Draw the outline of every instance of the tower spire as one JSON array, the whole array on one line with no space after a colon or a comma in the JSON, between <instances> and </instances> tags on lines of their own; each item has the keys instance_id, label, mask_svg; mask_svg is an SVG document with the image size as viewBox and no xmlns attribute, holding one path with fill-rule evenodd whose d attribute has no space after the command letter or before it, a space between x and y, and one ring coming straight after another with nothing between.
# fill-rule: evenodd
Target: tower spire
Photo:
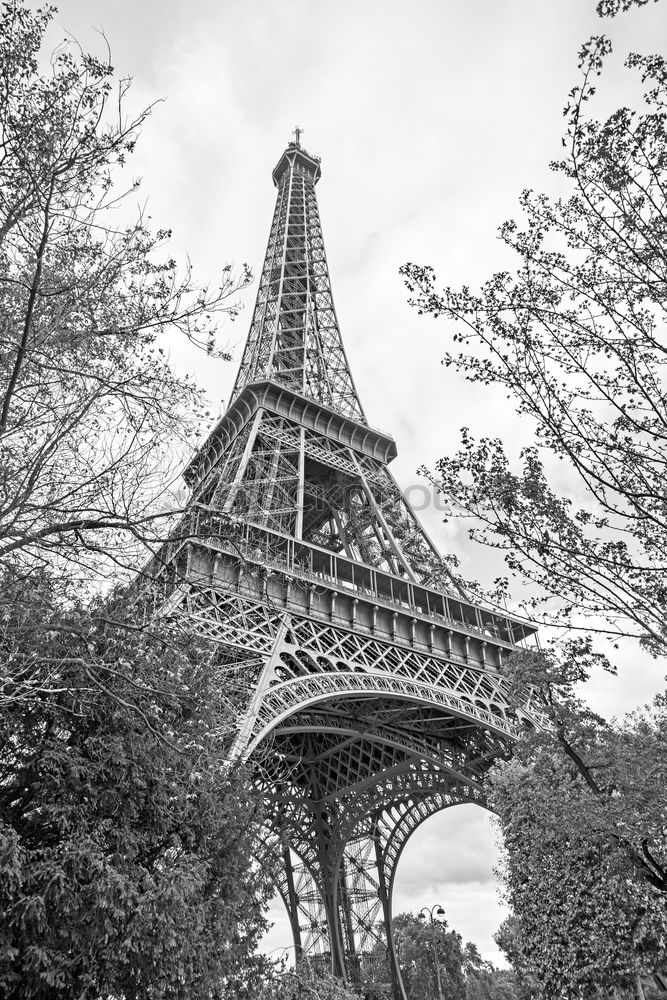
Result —
<instances>
[{"instance_id":1,"label":"tower spire","mask_svg":"<svg viewBox=\"0 0 667 1000\"><path fill-rule=\"evenodd\" d=\"M288 145L272 174L278 193L249 334L231 399L235 399L246 385L266 378L279 383L348 417L365 422L365 417L350 371L334 306L315 189L321 174L320 160L300 147L301 128L294 129L297 141Z\"/></svg>"}]
</instances>

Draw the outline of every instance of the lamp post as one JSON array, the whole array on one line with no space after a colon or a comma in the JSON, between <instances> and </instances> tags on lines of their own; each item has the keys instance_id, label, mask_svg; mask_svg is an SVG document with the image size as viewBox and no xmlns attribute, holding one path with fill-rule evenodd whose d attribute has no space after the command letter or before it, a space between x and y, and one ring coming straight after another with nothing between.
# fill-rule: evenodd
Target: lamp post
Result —
<instances>
[{"instance_id":1,"label":"lamp post","mask_svg":"<svg viewBox=\"0 0 667 1000\"><path fill-rule=\"evenodd\" d=\"M418 914L418 918L421 922L429 919L431 928L432 942L435 967L438 996L438 1000L443 1000L442 988L437 947L435 929L436 924L442 923L442 919L446 913L440 904L436 904L430 908L424 906Z\"/></svg>"}]
</instances>

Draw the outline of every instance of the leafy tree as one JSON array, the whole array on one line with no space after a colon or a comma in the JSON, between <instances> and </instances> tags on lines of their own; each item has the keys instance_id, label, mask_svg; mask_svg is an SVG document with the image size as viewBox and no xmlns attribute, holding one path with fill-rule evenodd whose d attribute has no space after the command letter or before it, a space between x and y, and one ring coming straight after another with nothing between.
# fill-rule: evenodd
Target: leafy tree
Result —
<instances>
[{"instance_id":1,"label":"leafy tree","mask_svg":"<svg viewBox=\"0 0 667 1000\"><path fill-rule=\"evenodd\" d=\"M469 941L465 946L463 957L463 968L466 985L465 1000L516 1000L517 996L515 978L512 972L502 969L496 969L492 963L483 960L475 944Z\"/></svg>"},{"instance_id":2,"label":"leafy tree","mask_svg":"<svg viewBox=\"0 0 667 1000\"><path fill-rule=\"evenodd\" d=\"M464 945L461 935L454 930L449 930L446 919L432 925L409 912L394 917L394 940L403 983L408 1000L435 1000L439 997L435 962L437 957L443 998L466 1000L514 1000L518 997L514 974L508 970L500 970L482 958L475 944L470 942ZM374 993L368 1000L375 1000Z\"/></svg>"},{"instance_id":3,"label":"leafy tree","mask_svg":"<svg viewBox=\"0 0 667 1000\"><path fill-rule=\"evenodd\" d=\"M572 644L570 658L544 653L516 653L507 667L517 701L531 691L550 722L546 730L527 732L518 743L511 761L493 769L489 795L500 820L506 852L502 874L508 898L516 916L504 935L504 948L518 973L537 997L597 997L599 989L634 991L638 978L653 975L667 960L667 851L663 789L667 775L667 715L664 698L658 698L652 710L633 715L622 724L609 724L588 709L575 693L575 686L585 678L588 664L594 656L580 641Z\"/></svg>"},{"instance_id":4,"label":"leafy tree","mask_svg":"<svg viewBox=\"0 0 667 1000\"><path fill-rule=\"evenodd\" d=\"M431 998L437 999L436 960L439 968L443 995L450 1000L465 1000L465 980L463 972L463 948L461 936L457 932L448 930L446 921L436 922L433 926L427 921L419 920L414 914L404 913L396 916L393 921L394 933L400 970L407 996L412 1000Z\"/></svg>"},{"instance_id":5,"label":"leafy tree","mask_svg":"<svg viewBox=\"0 0 667 1000\"><path fill-rule=\"evenodd\" d=\"M667 225L667 64L662 56L630 54L625 65L640 73L646 89L641 111L622 107L600 122L587 112L611 45L602 35L584 44L580 56L581 80L569 96L563 158L551 165L570 190L563 198L526 190L520 200L526 223L505 222L499 237L519 255L517 269L493 275L477 293L467 288L438 291L431 267L408 264L402 270L418 311L455 321L454 347L444 359L472 381L503 388L536 434L522 451L520 471L513 470L500 439L475 439L464 429L460 452L439 462L435 482L449 502L450 513L472 519L471 538L503 551L510 573L531 585L530 611L558 624L582 624L619 636L635 636L657 656L667 652L667 511L664 486L667 336L664 329L667 300L665 233ZM569 472L573 495L561 496L549 483L549 473L556 459ZM602 3L601 13L614 13L620 4Z\"/></svg>"},{"instance_id":6,"label":"leafy tree","mask_svg":"<svg viewBox=\"0 0 667 1000\"><path fill-rule=\"evenodd\" d=\"M39 73L39 59L44 33L55 8L29 11L20 0L11 0L0 13L0 458L0 559L10 555L91 565L97 574L110 558L127 560L138 546L164 536L169 512L177 505L171 491L175 470L182 464L184 449L199 431L204 413L196 386L171 370L167 357L171 337L182 336L213 352L215 314L235 312L230 295L250 278L246 270L238 280L225 267L218 289L199 288L167 253L168 230L150 231L142 214L132 220L128 198L138 187L124 179L124 164L151 109L127 118L127 81L120 81L114 96L112 66L65 44L52 55L48 77Z\"/></svg>"},{"instance_id":7,"label":"leafy tree","mask_svg":"<svg viewBox=\"0 0 667 1000\"><path fill-rule=\"evenodd\" d=\"M516 1000L514 975L504 970L498 970L489 962L483 960L476 946L470 942L464 945L460 934L454 930L448 930L446 921L430 925L411 913L397 915L394 921L394 933L400 970L408 1000L437 1000L438 994L435 966L436 955L439 963L442 995L449 1000Z\"/></svg>"},{"instance_id":8,"label":"leafy tree","mask_svg":"<svg viewBox=\"0 0 667 1000\"><path fill-rule=\"evenodd\" d=\"M306 964L295 970L278 969L267 978L257 1000L359 1000L359 994L336 977L328 973L313 973Z\"/></svg>"},{"instance_id":9,"label":"leafy tree","mask_svg":"<svg viewBox=\"0 0 667 1000\"><path fill-rule=\"evenodd\" d=\"M225 738L232 726L224 689L226 678L210 666L210 651L189 637L133 626L137 609L124 598L81 604L74 599L64 611L55 584L44 570L26 577L4 573L0 598L0 655L4 701L0 731L0 994L25 998L144 997L208 997L227 983L248 978L246 965L265 924L261 909L269 891L266 872L254 871L251 858L259 804L241 775L228 772L224 764ZM25 697L24 670L32 674L31 697Z\"/></svg>"},{"instance_id":10,"label":"leafy tree","mask_svg":"<svg viewBox=\"0 0 667 1000\"><path fill-rule=\"evenodd\" d=\"M655 656L667 654L667 528L664 486L666 319L667 64L662 56L628 55L626 66L640 73L645 89L642 109L622 107L601 122L589 111L611 45L603 35L585 44L580 53L581 80L569 96L563 158L552 165L569 190L560 198L525 190L521 202L526 224L504 223L499 235L520 256L516 270L496 274L476 293L467 288L437 291L432 269L411 264L402 269L418 310L455 321L454 345L445 360L474 382L502 387L536 431L515 472L499 439L474 440L465 429L459 454L439 463L435 481L450 503L450 513L472 519L471 538L504 551L510 573L529 585L528 610L546 622L637 639ZM513 656L508 667L519 699L531 691L551 725L545 733L527 733L520 741L514 758L496 771L491 789L507 846L506 885L517 918L506 938L526 988L538 997L598 997L604 990L642 993L641 977L665 962L666 845L663 791L666 755L664 699L621 724L609 725L589 711L573 694L597 660L588 639L564 644L558 653ZM601 0L598 13L611 16L644 0ZM561 496L549 482L554 467L563 479L563 467L570 473L571 495ZM508 581L498 580L495 593L507 590Z\"/></svg>"},{"instance_id":11,"label":"leafy tree","mask_svg":"<svg viewBox=\"0 0 667 1000\"><path fill-rule=\"evenodd\" d=\"M501 924L494 936L495 941L516 974L514 983L516 1000L533 1000L537 993L534 980L522 959L522 951L520 945L518 919L514 914L509 914Z\"/></svg>"}]
</instances>

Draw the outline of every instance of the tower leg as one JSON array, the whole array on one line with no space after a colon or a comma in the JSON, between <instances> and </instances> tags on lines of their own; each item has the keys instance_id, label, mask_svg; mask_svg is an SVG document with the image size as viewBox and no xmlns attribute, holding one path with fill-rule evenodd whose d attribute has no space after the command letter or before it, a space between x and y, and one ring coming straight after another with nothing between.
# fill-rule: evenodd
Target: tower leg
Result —
<instances>
[{"instance_id":1,"label":"tower leg","mask_svg":"<svg viewBox=\"0 0 667 1000\"><path fill-rule=\"evenodd\" d=\"M295 965L298 965L303 956L303 948L301 934L299 915L299 900L295 888L294 871L289 848L285 847L283 851L283 861L285 869L287 896L286 902L292 933L294 945L294 953Z\"/></svg>"},{"instance_id":2,"label":"tower leg","mask_svg":"<svg viewBox=\"0 0 667 1000\"><path fill-rule=\"evenodd\" d=\"M334 975L347 981L347 971L345 957L344 937L339 914L337 886L333 884L325 884L325 904L331 949L331 969Z\"/></svg>"},{"instance_id":3,"label":"tower leg","mask_svg":"<svg viewBox=\"0 0 667 1000\"><path fill-rule=\"evenodd\" d=\"M352 906L353 905L348 885L348 879L346 869L345 858L343 855L338 880L338 907L340 922L344 931L346 965L347 975L351 982L357 984L360 980L361 970L356 946L353 919Z\"/></svg>"},{"instance_id":4,"label":"tower leg","mask_svg":"<svg viewBox=\"0 0 667 1000\"><path fill-rule=\"evenodd\" d=\"M391 907L391 897L388 887L386 873L377 821L374 825L374 844L378 883L378 894L381 902L387 942L387 954L390 968L393 990L394 1000L407 1000L403 984L394 940Z\"/></svg>"},{"instance_id":5,"label":"tower leg","mask_svg":"<svg viewBox=\"0 0 667 1000\"><path fill-rule=\"evenodd\" d=\"M363 831L338 849L336 860L327 866L328 876L332 883L326 887L337 917L331 921L332 965L334 973L360 989L372 985L388 997L405 1000L398 976L398 964L393 953L393 941L384 935L387 922L391 933L390 906L384 867L377 864L376 843L372 828L366 823Z\"/></svg>"}]
</instances>

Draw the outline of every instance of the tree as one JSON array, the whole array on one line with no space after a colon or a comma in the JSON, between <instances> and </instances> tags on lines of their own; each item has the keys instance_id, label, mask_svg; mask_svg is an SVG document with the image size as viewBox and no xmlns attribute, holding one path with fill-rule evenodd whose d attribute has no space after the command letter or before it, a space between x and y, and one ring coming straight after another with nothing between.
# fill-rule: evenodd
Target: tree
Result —
<instances>
[{"instance_id":1,"label":"tree","mask_svg":"<svg viewBox=\"0 0 667 1000\"><path fill-rule=\"evenodd\" d=\"M396 915L393 921L394 937L400 970L407 996L412 1000L431 998L437 1000L438 994L435 962L438 962L443 994L449 1000L465 1000L465 981L463 971L463 948L461 936L457 932L447 930L447 921L436 922L433 926L409 913Z\"/></svg>"},{"instance_id":2,"label":"tree","mask_svg":"<svg viewBox=\"0 0 667 1000\"><path fill-rule=\"evenodd\" d=\"M483 959L474 943L468 941L464 946L462 936L454 930L448 930L447 920L437 921L432 925L411 913L401 913L393 919L395 949L402 979L408 1000L435 1000L439 997L435 962L438 958L442 995L447 1000L459 998L463 1000L514 1000L518 997L514 974L508 970L496 969L492 963ZM367 968L386 966L386 949L378 945L370 958L379 958L380 962L368 961ZM386 974L368 976L368 984L386 982ZM375 993L369 993L369 1000L375 1000Z\"/></svg>"},{"instance_id":3,"label":"tree","mask_svg":"<svg viewBox=\"0 0 667 1000\"><path fill-rule=\"evenodd\" d=\"M340 979L328 973L313 974L306 966L300 966L297 970L276 969L267 977L263 986L259 993L258 1000L359 1000L359 994Z\"/></svg>"},{"instance_id":4,"label":"tree","mask_svg":"<svg viewBox=\"0 0 667 1000\"><path fill-rule=\"evenodd\" d=\"M251 850L261 816L258 800L243 775L228 771L223 757L231 723L224 676L212 666L210 651L190 637L133 625L136 610L125 597L82 603L74 600L65 611L48 572L39 570L26 577L4 573L0 598L0 660L3 664L4 707L0 727L0 994L25 998L144 997L206 997L248 977L247 963L266 922L262 914L270 872L254 870ZM27 669L33 678L28 699L22 673Z\"/></svg>"},{"instance_id":5,"label":"tree","mask_svg":"<svg viewBox=\"0 0 667 1000\"><path fill-rule=\"evenodd\" d=\"M472 519L471 538L504 551L509 572L529 586L528 611L548 623L637 640L655 656L667 654L667 511L664 486L666 324L667 64L662 56L628 55L626 66L640 73L646 91L640 112L623 107L601 122L589 111L611 45L605 36L592 38L580 51L581 80L569 96L563 158L552 165L569 189L560 199L526 190L520 199L526 223L505 222L499 235L520 257L516 270L496 274L475 294L468 289L437 291L432 269L409 264L402 270L418 310L455 321L454 348L445 358L470 380L504 389L534 429L534 439L522 450L520 471L514 471L501 440L484 438L477 443L464 428L461 451L438 464L436 483L450 502L450 513ZM596 662L608 666L585 638L541 654L514 654L507 669L518 699L533 696L547 719L547 731L523 735L512 761L495 770L491 796L499 815L507 851L505 884L516 915L511 941L516 967L536 997L598 997L604 989L642 990L641 977L665 961L666 822L660 793L666 764L664 699L623 723L609 725L592 713L573 694ZM598 13L611 16L644 0L602 0ZM554 468L562 481L564 467L570 475L571 495L563 496L549 484ZM498 580L495 593L507 591L508 581Z\"/></svg>"},{"instance_id":6,"label":"tree","mask_svg":"<svg viewBox=\"0 0 667 1000\"><path fill-rule=\"evenodd\" d=\"M646 88L641 112L622 107L601 122L587 112L611 45L602 35L584 44L580 56L581 80L569 96L563 158L551 166L569 187L569 195L555 198L526 189L520 200L526 223L506 222L500 229L501 239L520 256L516 270L496 274L476 293L467 288L438 291L432 268L408 263L402 270L418 311L455 321L454 348L444 359L472 381L503 388L536 433L521 453L521 470L514 471L500 439L474 440L464 428L461 451L439 463L434 481L448 502L450 514L472 519L471 538L503 551L510 573L530 585L529 612L549 622L582 626L617 636L635 636L656 656L667 652L667 510L664 486L667 415L664 372L667 359L665 230L667 226L667 64L662 56L629 55L626 66L640 73ZM548 482L556 461L565 463L573 493L562 497ZM603 3L601 13L615 13L620 3Z\"/></svg>"},{"instance_id":7,"label":"tree","mask_svg":"<svg viewBox=\"0 0 667 1000\"><path fill-rule=\"evenodd\" d=\"M474 943L468 942L465 946L463 957L463 968L466 984L465 1000L516 1000L517 996L515 978L512 972L502 969L496 969L491 962L484 961Z\"/></svg>"},{"instance_id":8,"label":"tree","mask_svg":"<svg viewBox=\"0 0 667 1000\"><path fill-rule=\"evenodd\" d=\"M494 935L494 940L505 956L515 974L515 995L518 1000L533 1000L537 992L533 978L522 960L522 951L520 946L518 920L515 914L509 914Z\"/></svg>"},{"instance_id":9,"label":"tree","mask_svg":"<svg viewBox=\"0 0 667 1000\"><path fill-rule=\"evenodd\" d=\"M50 76L41 75L37 66L43 37L54 7L30 12L20 0L11 0L0 14L0 373L0 557L66 561L98 574L113 561L136 564L136 549L164 537L176 502L172 493L174 477L206 414L195 384L175 374L168 362L169 337L183 336L212 353L215 349L214 324L217 313L235 314L231 295L250 278L246 269L237 280L226 266L217 289L202 288L166 254L169 230L150 231L143 213L132 221L128 197L137 192L136 182L124 191L124 166L151 109L126 117L128 81L120 81L114 98L112 66L65 44L52 55Z\"/></svg>"},{"instance_id":10,"label":"tree","mask_svg":"<svg viewBox=\"0 0 667 1000\"><path fill-rule=\"evenodd\" d=\"M216 661L215 649L171 624L152 622L140 588L110 589L105 575L135 565L139 552L165 538L178 505L170 494L171 469L198 428L201 406L195 386L173 374L166 359L170 336L183 335L212 352L214 314L233 311L229 297L240 284L227 268L217 291L201 289L165 255L168 231L149 232L144 217L120 227L128 206L116 188L147 112L125 118L126 83L119 83L116 112L112 111L112 67L67 45L52 56L50 76L39 75L40 48L53 8L30 12L20 0L11 0L0 12L0 640L0 991L4 997L41 998L240 997L251 988L265 964L251 954L265 923L262 913L270 872L254 870L251 849L260 818L258 798L245 774L230 770L227 757L239 680Z\"/></svg>"},{"instance_id":11,"label":"tree","mask_svg":"<svg viewBox=\"0 0 667 1000\"><path fill-rule=\"evenodd\" d=\"M409 913L403 913L394 918L394 936L401 975L408 1000L437 1000L438 994L435 966L436 956L439 963L442 995L448 1000L515 1000L516 996L513 974L495 967L482 959L476 946L470 942L464 945L460 934L454 930L448 930L446 921L430 925Z\"/></svg>"},{"instance_id":12,"label":"tree","mask_svg":"<svg viewBox=\"0 0 667 1000\"><path fill-rule=\"evenodd\" d=\"M569 658L545 652L515 653L506 668L517 702L530 692L549 723L543 731L528 731L517 743L512 760L492 770L489 798L499 817L506 853L502 874L508 899L516 915L504 938L505 950L520 976L536 997L596 997L600 988L634 990L638 977L651 976L663 966L667 956L667 851L663 787L667 774L667 715L664 698L658 698L652 710L635 714L622 723L608 724L577 698L574 688L584 680L592 662L600 659L584 641L571 642Z\"/></svg>"}]
</instances>

